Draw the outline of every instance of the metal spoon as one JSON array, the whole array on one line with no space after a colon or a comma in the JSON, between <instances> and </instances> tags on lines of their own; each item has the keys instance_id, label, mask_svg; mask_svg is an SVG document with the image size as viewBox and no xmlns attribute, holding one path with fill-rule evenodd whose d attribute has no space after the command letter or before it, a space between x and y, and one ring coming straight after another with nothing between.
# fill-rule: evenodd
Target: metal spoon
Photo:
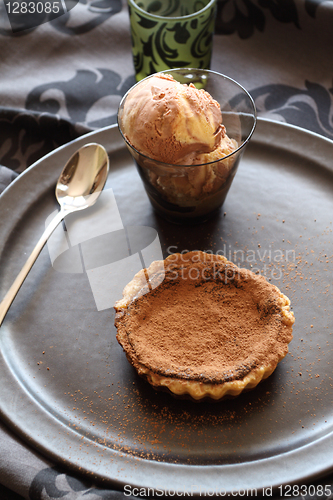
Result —
<instances>
[{"instance_id":1,"label":"metal spoon","mask_svg":"<svg viewBox=\"0 0 333 500\"><path fill-rule=\"evenodd\" d=\"M55 195L60 206L60 210L47 227L9 290L0 304L0 325L20 288L46 242L58 225L64 219L67 214L90 207L95 203L104 187L107 178L109 167L109 160L106 150L101 145L92 143L84 146L74 153L65 166L56 184Z\"/></svg>"}]
</instances>

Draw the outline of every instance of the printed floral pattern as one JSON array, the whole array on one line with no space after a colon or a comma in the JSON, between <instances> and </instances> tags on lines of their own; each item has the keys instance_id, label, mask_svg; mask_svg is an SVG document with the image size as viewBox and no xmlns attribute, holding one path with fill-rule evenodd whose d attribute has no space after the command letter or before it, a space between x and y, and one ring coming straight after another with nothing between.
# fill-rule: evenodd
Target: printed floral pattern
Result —
<instances>
[{"instance_id":1,"label":"printed floral pattern","mask_svg":"<svg viewBox=\"0 0 333 500\"><path fill-rule=\"evenodd\" d=\"M69 475L65 473L58 467L52 467L42 470L36 475L31 484L29 491L29 498L32 500L56 500L58 499L65 500L122 500L125 498L134 499L133 495L124 497L123 491L119 491L94 487L91 483Z\"/></svg>"},{"instance_id":2,"label":"printed floral pattern","mask_svg":"<svg viewBox=\"0 0 333 500\"><path fill-rule=\"evenodd\" d=\"M1 164L17 172L21 172L30 165L49 152L88 131L88 129L83 127L76 127L67 121L51 114L41 114L34 112L25 112L14 110L0 110L0 164Z\"/></svg>"},{"instance_id":3,"label":"printed floral pattern","mask_svg":"<svg viewBox=\"0 0 333 500\"><path fill-rule=\"evenodd\" d=\"M117 112L118 108L110 109L110 115L106 118L93 122L87 122L87 117L89 111L97 101L107 96L113 96L118 97L119 103L121 98L125 93L135 82L134 76L130 76L124 82L119 74L113 71L101 68L94 71L90 70L81 70L77 71L75 76L69 81L57 81L35 87L27 96L26 105L26 110L33 110L41 113L45 112L57 115L62 105L65 107L70 118L73 123L82 123L91 128L103 127L112 124L116 122ZM51 90L58 90L64 97L63 103L57 98L44 98L44 93Z\"/></svg>"},{"instance_id":4,"label":"printed floral pattern","mask_svg":"<svg viewBox=\"0 0 333 500\"><path fill-rule=\"evenodd\" d=\"M74 12L70 12L56 19L52 23L53 27L58 31L70 35L81 35L89 32L107 21L112 16L121 11L122 5L121 0L79 0L80 4L89 15L89 20L81 24L75 26L71 26L71 21L75 13ZM76 0L66 0L72 2Z\"/></svg>"},{"instance_id":5,"label":"printed floral pattern","mask_svg":"<svg viewBox=\"0 0 333 500\"><path fill-rule=\"evenodd\" d=\"M98 80L95 72L79 71L73 79L67 82L60 81L38 86L30 92L27 98L25 112L20 112L13 110L0 110L0 163L15 171L19 172L50 151L92 129L109 125L116 123L116 109L108 117L95 122L87 122L86 119L92 106L101 98L110 95L120 98L135 82L134 74L123 82L119 74L101 68L100 73L103 77ZM333 139L333 91L313 82L306 81L302 89L280 84L273 84L255 88L250 90L251 94L255 100L259 116L278 118L289 123L302 127L307 122L307 129ZM64 97L65 103L53 98L43 99L43 93L50 89L59 89ZM58 113L64 103L71 121L59 118ZM80 88L82 102L78 102L75 95Z\"/></svg>"},{"instance_id":6,"label":"printed floral pattern","mask_svg":"<svg viewBox=\"0 0 333 500\"><path fill-rule=\"evenodd\" d=\"M60 32L70 35L81 35L91 31L101 24L105 22L112 16L120 12L122 8L122 4L121 0L63 0L67 9L66 13L61 9L58 15L50 14L43 12L34 14L27 16L26 13L9 15L10 28L4 27L1 22L1 17L7 17L7 13L5 10L4 4L0 3L0 35L8 36L12 36L14 31L16 36L26 36L32 33L40 24L48 23L55 29ZM71 10L78 4L89 14L89 20L85 21L78 25L71 26L71 22L76 13Z\"/></svg>"},{"instance_id":7,"label":"printed floral pattern","mask_svg":"<svg viewBox=\"0 0 333 500\"><path fill-rule=\"evenodd\" d=\"M314 132L333 139L333 108L332 89L327 89L320 85L306 80L304 89L298 89L290 86L274 84L260 87L251 91L252 96L255 100L259 116L262 115L268 118L272 115L279 116L286 122L302 127L307 124L306 128Z\"/></svg>"},{"instance_id":8,"label":"printed floral pattern","mask_svg":"<svg viewBox=\"0 0 333 500\"><path fill-rule=\"evenodd\" d=\"M278 21L282 23L292 23L299 29L299 23L297 9L294 0L284 1L286 0L258 0L258 2L250 0L219 0L216 22L216 34L222 34L226 35L236 33L242 39L246 39L252 36L257 31L264 32L266 24L266 9Z\"/></svg>"},{"instance_id":9,"label":"printed floral pattern","mask_svg":"<svg viewBox=\"0 0 333 500\"><path fill-rule=\"evenodd\" d=\"M132 42L134 65L138 81L150 74L168 68L189 67L210 68L212 37L214 28L215 6L211 7L194 19L173 22L162 20L157 21L144 16L140 10L135 10L132 5L129 9L132 37ZM159 5L164 9L166 5L159 2L147 2L146 10L151 11L155 14L160 14ZM179 15L178 8L178 2L169 1L166 11L168 16ZM153 9L148 6L153 4L157 7Z\"/></svg>"}]
</instances>

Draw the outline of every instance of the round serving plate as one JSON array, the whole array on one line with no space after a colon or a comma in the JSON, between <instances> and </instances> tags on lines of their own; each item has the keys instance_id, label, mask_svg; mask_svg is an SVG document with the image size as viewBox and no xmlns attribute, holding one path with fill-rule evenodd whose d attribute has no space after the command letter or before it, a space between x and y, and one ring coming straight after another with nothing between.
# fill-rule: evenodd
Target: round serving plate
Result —
<instances>
[{"instance_id":1,"label":"round serving plate","mask_svg":"<svg viewBox=\"0 0 333 500\"><path fill-rule=\"evenodd\" d=\"M0 297L4 295L42 232L47 219L57 208L54 193L55 182L66 161L77 148L88 142L100 142L109 152L111 169L106 188L112 198L99 210L108 210L113 223L97 235L76 238L72 230L62 225L59 235L68 245L52 254L50 245L45 247L8 312L0 331L0 407L2 420L30 445L54 461L82 474L102 480L120 489L140 487L169 492L186 492L194 495L262 489L313 480L331 470L333 463L333 410L332 405L333 327L331 313L333 187L332 142L320 136L286 124L260 119L220 214L204 224L192 227L177 226L163 220L154 214L133 163L115 126L93 132L51 153L33 165L6 189L0 198ZM290 351L271 376L252 391L233 399L215 403L196 403L156 391L136 375L116 339L112 299L120 298L123 285L153 254L166 257L172 253L195 249L223 254L237 264L264 275L290 298L296 319ZM110 296L105 302L98 296L99 282L93 281L97 269L104 285L109 282ZM93 240L102 251L97 257Z\"/></svg>"}]
</instances>

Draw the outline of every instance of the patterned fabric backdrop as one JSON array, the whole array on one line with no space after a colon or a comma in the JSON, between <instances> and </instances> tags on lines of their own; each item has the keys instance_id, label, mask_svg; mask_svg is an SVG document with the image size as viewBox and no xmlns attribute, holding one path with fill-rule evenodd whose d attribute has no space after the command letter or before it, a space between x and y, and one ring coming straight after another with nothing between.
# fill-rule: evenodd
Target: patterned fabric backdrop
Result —
<instances>
[{"instance_id":1,"label":"patterned fabric backdrop","mask_svg":"<svg viewBox=\"0 0 333 500\"><path fill-rule=\"evenodd\" d=\"M38 159L55 148L89 131L115 123L119 103L122 96L135 82L127 5L125 0L91 0L67 1L71 8L67 14L35 27L13 33L5 13L3 0L0 0L0 192L4 189L17 175ZM333 139L333 2L329 0L219 0L218 5L213 49L212 68L233 78L249 90L255 100L259 116L294 124ZM51 463L24 444L0 422L0 499L12 499L51 500L60 498L64 500L83 500L114 499L123 497L123 493L101 488L73 476L68 472ZM332 474L324 484L333 484Z\"/></svg>"}]
</instances>

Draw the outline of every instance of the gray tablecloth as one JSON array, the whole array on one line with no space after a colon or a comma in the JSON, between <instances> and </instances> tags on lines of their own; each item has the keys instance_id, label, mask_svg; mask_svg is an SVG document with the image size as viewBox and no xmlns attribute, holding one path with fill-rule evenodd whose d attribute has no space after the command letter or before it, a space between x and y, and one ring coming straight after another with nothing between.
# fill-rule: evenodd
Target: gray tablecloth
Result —
<instances>
[{"instance_id":1,"label":"gray tablecloth","mask_svg":"<svg viewBox=\"0 0 333 500\"><path fill-rule=\"evenodd\" d=\"M13 34L4 10L4 4L0 3L0 185L1 192L24 169L46 153L84 133L116 122L117 109L122 95L135 83L127 5L120 0L81 0L67 14L34 28ZM290 123L333 139L333 91L332 87L333 67L333 1L327 0L219 0L212 63L212 69L230 76L247 88L255 99L259 116ZM34 500L62 498L68 500L124 497L123 493L93 485L81 478L75 478L65 469L51 463L21 442L4 424L0 422L0 500L23 498ZM333 484L333 474L320 480L323 485Z\"/></svg>"}]
</instances>

